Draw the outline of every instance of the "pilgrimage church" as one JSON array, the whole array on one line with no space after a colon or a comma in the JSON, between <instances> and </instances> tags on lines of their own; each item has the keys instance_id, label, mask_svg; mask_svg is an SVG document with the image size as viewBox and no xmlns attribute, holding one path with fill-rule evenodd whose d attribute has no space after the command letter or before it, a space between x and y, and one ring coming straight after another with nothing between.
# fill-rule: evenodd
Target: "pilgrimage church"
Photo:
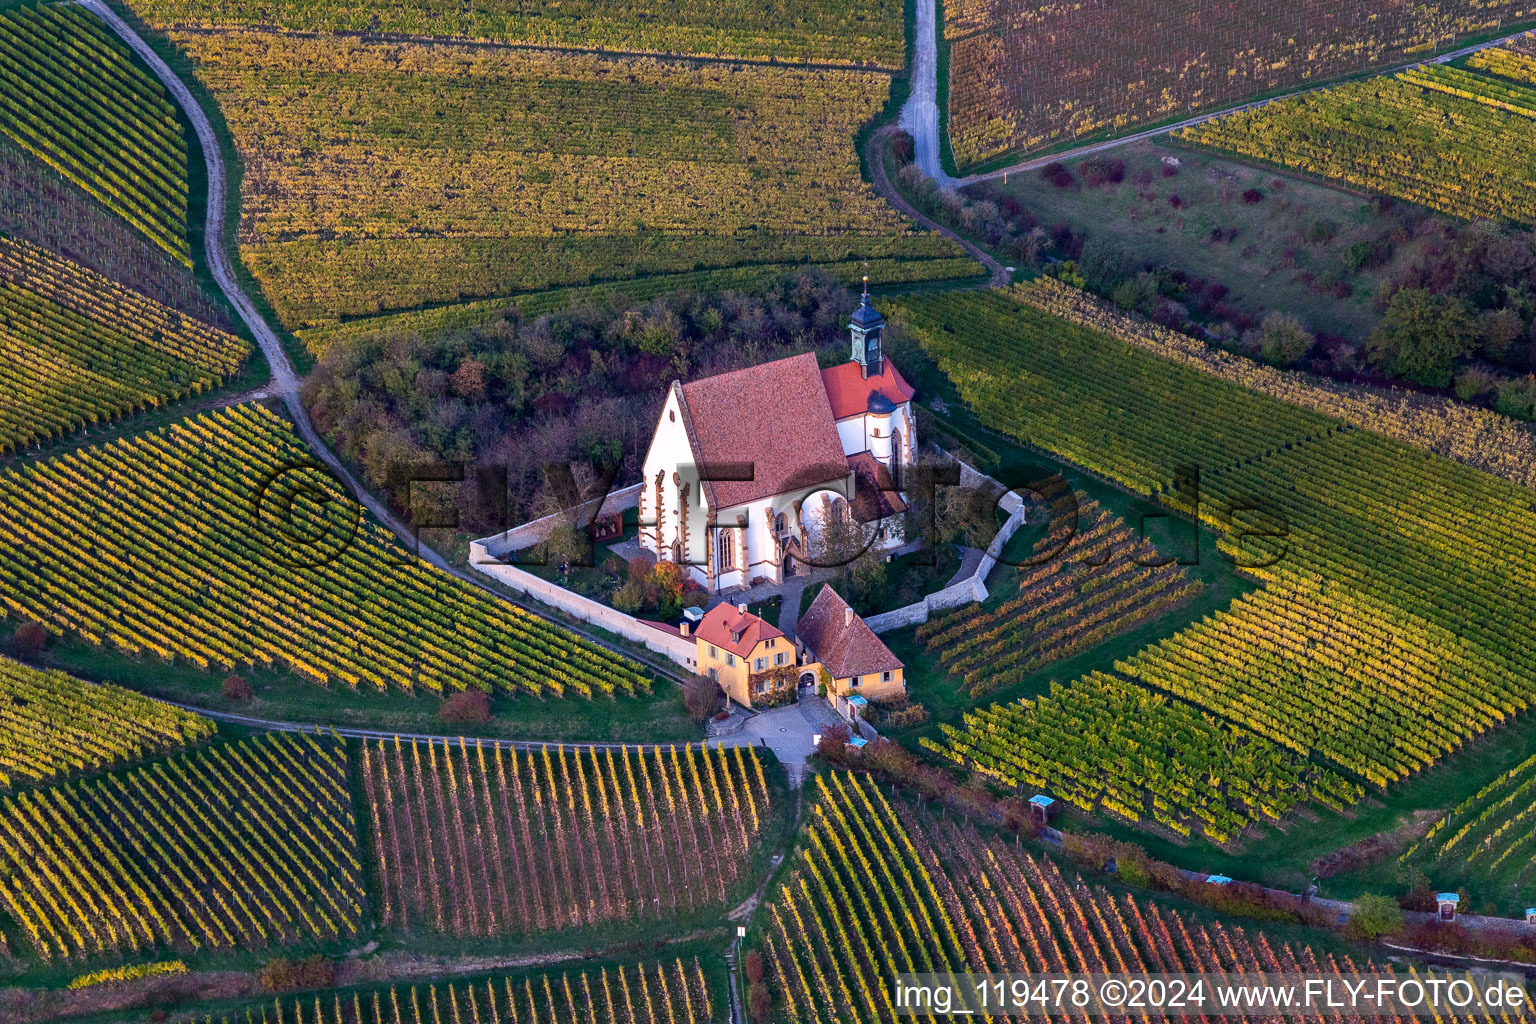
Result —
<instances>
[{"instance_id":1,"label":"pilgrimage church","mask_svg":"<svg viewBox=\"0 0 1536 1024\"><path fill-rule=\"evenodd\" d=\"M811 352L683 384L672 382L644 463L639 509L640 545L661 561L681 562L706 590L714 593L765 581L780 582L804 569L806 559L820 556L823 532L833 517L858 522L876 551L900 547L905 502L899 490L917 449L911 387L882 353L883 317L870 303L866 280L862 302L850 319L852 358L823 371Z\"/></svg>"}]
</instances>

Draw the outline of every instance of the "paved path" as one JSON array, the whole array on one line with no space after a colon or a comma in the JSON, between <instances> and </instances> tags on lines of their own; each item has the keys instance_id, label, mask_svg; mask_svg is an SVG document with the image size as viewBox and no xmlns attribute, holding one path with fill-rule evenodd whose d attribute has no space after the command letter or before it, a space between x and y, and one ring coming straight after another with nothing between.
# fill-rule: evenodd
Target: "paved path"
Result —
<instances>
[{"instance_id":1,"label":"paved path","mask_svg":"<svg viewBox=\"0 0 1536 1024\"><path fill-rule=\"evenodd\" d=\"M711 747L764 746L771 749L789 774L792 786L798 786L806 759L814 752L814 736L836 722L835 714L825 700L814 698L757 714L748 719L740 731L728 736L686 741ZM478 743L491 748L536 751L562 741L540 741L441 734L428 734L281 721L209 709L175 701L162 702L203 716L218 722L274 732L332 734L346 738L373 740L401 739L435 743ZM630 743L571 741L563 743L565 747L644 751L680 746L682 742L664 743Z\"/></svg>"},{"instance_id":2,"label":"paved path","mask_svg":"<svg viewBox=\"0 0 1536 1024\"><path fill-rule=\"evenodd\" d=\"M899 114L898 125L914 138L914 158L925 174L947 189L954 187L954 180L943 170L941 159L940 121L937 94L937 33L936 0L915 0L915 33L914 62L910 78L911 91Z\"/></svg>"},{"instance_id":3,"label":"paved path","mask_svg":"<svg viewBox=\"0 0 1536 1024\"><path fill-rule=\"evenodd\" d=\"M916 209L898 191L890 180L884 165L884 155L889 140L897 129L888 125L872 134L866 145L865 155L874 188L891 205L924 227L956 242L973 258L985 266L989 274L988 286L995 288L1006 287L1011 281L1011 274L1003 264L971 240Z\"/></svg>"}]
</instances>

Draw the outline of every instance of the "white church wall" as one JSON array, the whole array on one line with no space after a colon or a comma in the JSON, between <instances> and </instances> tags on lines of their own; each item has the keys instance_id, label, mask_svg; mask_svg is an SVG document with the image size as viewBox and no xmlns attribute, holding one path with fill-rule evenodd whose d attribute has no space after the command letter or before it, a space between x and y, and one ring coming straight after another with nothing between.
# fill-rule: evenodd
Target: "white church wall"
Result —
<instances>
[{"instance_id":1,"label":"white church wall","mask_svg":"<svg viewBox=\"0 0 1536 1024\"><path fill-rule=\"evenodd\" d=\"M866 450L868 446L866 441L864 413L836 421L837 430L845 455L853 455Z\"/></svg>"},{"instance_id":2,"label":"white church wall","mask_svg":"<svg viewBox=\"0 0 1536 1024\"><path fill-rule=\"evenodd\" d=\"M643 645L649 650L665 656L689 672L698 672L696 642L655 628L631 616L498 560L484 541L471 542L469 562L473 569L519 593L526 595L582 621Z\"/></svg>"},{"instance_id":3,"label":"white church wall","mask_svg":"<svg viewBox=\"0 0 1536 1024\"><path fill-rule=\"evenodd\" d=\"M701 580L707 558L706 547L708 520L707 502L702 491L682 415L678 388L672 388L658 418L657 426L643 466L640 537L642 547L657 553L670 551L671 545L681 539L681 522L677 514L681 506L681 489L688 485L687 548L683 560L685 564L697 564ZM660 540L657 545L657 521L656 480L658 472L662 474Z\"/></svg>"}]
</instances>

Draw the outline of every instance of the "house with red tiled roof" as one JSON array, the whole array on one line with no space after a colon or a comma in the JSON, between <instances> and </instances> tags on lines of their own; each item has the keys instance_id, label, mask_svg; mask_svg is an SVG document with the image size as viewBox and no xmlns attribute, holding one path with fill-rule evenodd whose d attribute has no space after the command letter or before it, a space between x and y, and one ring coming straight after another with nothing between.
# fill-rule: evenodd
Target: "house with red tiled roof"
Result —
<instances>
[{"instance_id":1,"label":"house with red tiled roof","mask_svg":"<svg viewBox=\"0 0 1536 1024\"><path fill-rule=\"evenodd\" d=\"M828 681L828 697L841 714L850 719L859 718L859 708L869 701L886 699L905 692L904 665L830 585L824 585L797 625L796 634L802 664L819 663Z\"/></svg>"},{"instance_id":2,"label":"house with red tiled roof","mask_svg":"<svg viewBox=\"0 0 1536 1024\"><path fill-rule=\"evenodd\" d=\"M882 352L884 320L869 302L867 283L860 306L850 317L851 359L824 370L809 352L683 384L671 383L644 462L639 507L639 544L659 560L681 563L711 593L783 579L805 570L807 560L822 555L819 543L833 521L856 522L876 551L900 547L906 504L899 487L917 449L912 388Z\"/></svg>"},{"instance_id":3,"label":"house with red tiled roof","mask_svg":"<svg viewBox=\"0 0 1536 1024\"><path fill-rule=\"evenodd\" d=\"M748 708L792 698L796 695L798 654L794 642L769 623L748 611L745 605L719 604L706 614L695 631L698 672L718 682L733 701Z\"/></svg>"}]
</instances>

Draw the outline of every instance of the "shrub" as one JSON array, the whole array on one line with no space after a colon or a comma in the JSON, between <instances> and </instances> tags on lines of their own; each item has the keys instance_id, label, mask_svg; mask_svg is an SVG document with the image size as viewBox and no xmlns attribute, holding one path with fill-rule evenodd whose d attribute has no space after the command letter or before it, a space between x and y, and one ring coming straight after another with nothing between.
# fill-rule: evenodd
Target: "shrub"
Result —
<instances>
[{"instance_id":1,"label":"shrub","mask_svg":"<svg viewBox=\"0 0 1536 1024\"><path fill-rule=\"evenodd\" d=\"M890 147L893 157L902 165L907 165L912 163L915 157L915 142L912 136L904 130L898 130L891 138Z\"/></svg>"},{"instance_id":2,"label":"shrub","mask_svg":"<svg viewBox=\"0 0 1536 1024\"><path fill-rule=\"evenodd\" d=\"M1053 162L1039 169L1039 176L1043 182L1053 183L1056 176L1061 173L1066 173L1066 168L1061 162Z\"/></svg>"},{"instance_id":3,"label":"shrub","mask_svg":"<svg viewBox=\"0 0 1536 1024\"><path fill-rule=\"evenodd\" d=\"M635 580L629 580L618 588L614 593L611 599L614 608L621 612L632 615L637 613L645 606L645 594L643 584Z\"/></svg>"},{"instance_id":4,"label":"shrub","mask_svg":"<svg viewBox=\"0 0 1536 1024\"><path fill-rule=\"evenodd\" d=\"M331 987L335 982L335 965L323 955L316 954L300 960L281 957L269 961L262 969L259 980L262 988L269 991L278 992Z\"/></svg>"},{"instance_id":5,"label":"shrub","mask_svg":"<svg viewBox=\"0 0 1536 1024\"><path fill-rule=\"evenodd\" d=\"M1081 162L1078 166L1078 172L1087 186L1097 186L1107 183L1119 183L1124 180L1125 170L1123 161L1104 157L1092 157Z\"/></svg>"},{"instance_id":6,"label":"shrub","mask_svg":"<svg viewBox=\"0 0 1536 1024\"><path fill-rule=\"evenodd\" d=\"M438 717L441 722L451 724L482 724L490 721L492 717L488 695L478 688L469 688L455 694L444 700L439 710Z\"/></svg>"},{"instance_id":7,"label":"shrub","mask_svg":"<svg viewBox=\"0 0 1536 1024\"><path fill-rule=\"evenodd\" d=\"M691 720L696 724L701 725L708 721L724 708L725 696L720 684L704 675L692 675L684 684L684 700Z\"/></svg>"},{"instance_id":8,"label":"shrub","mask_svg":"<svg viewBox=\"0 0 1536 1024\"><path fill-rule=\"evenodd\" d=\"M1255 188L1251 188L1244 191L1241 196L1243 203L1249 205L1260 203L1264 197L1261 191Z\"/></svg>"},{"instance_id":9,"label":"shrub","mask_svg":"<svg viewBox=\"0 0 1536 1024\"><path fill-rule=\"evenodd\" d=\"M1055 173L1051 179L1051 183L1058 188L1065 188L1071 186L1074 180L1071 174L1067 171L1063 169Z\"/></svg>"},{"instance_id":10,"label":"shrub","mask_svg":"<svg viewBox=\"0 0 1536 1024\"><path fill-rule=\"evenodd\" d=\"M1184 202L1178 194L1174 194L1169 197L1168 201L1170 206L1176 209L1183 208Z\"/></svg>"},{"instance_id":11,"label":"shrub","mask_svg":"<svg viewBox=\"0 0 1536 1024\"><path fill-rule=\"evenodd\" d=\"M1296 317L1273 310L1265 316L1260 326L1259 352L1265 361L1277 366L1283 366L1295 363L1311 351L1315 338Z\"/></svg>"},{"instance_id":12,"label":"shrub","mask_svg":"<svg viewBox=\"0 0 1536 1024\"><path fill-rule=\"evenodd\" d=\"M253 690L251 684L244 677L233 675L226 678L221 685L221 693L224 699L234 701L243 701L250 700L253 696Z\"/></svg>"},{"instance_id":13,"label":"shrub","mask_svg":"<svg viewBox=\"0 0 1536 1024\"><path fill-rule=\"evenodd\" d=\"M1454 386L1456 396L1463 401L1475 401L1491 393L1499 382L1498 376L1484 367L1472 366L1456 376Z\"/></svg>"},{"instance_id":14,"label":"shrub","mask_svg":"<svg viewBox=\"0 0 1536 1024\"><path fill-rule=\"evenodd\" d=\"M1323 219L1319 219L1310 224L1305 233L1305 238L1307 242L1314 245L1326 243L1334 238L1337 232L1337 226L1334 222Z\"/></svg>"},{"instance_id":15,"label":"shrub","mask_svg":"<svg viewBox=\"0 0 1536 1024\"><path fill-rule=\"evenodd\" d=\"M42 624L35 621L24 621L16 626L13 635L13 645L16 652L23 657L35 657L46 648L49 637L46 629Z\"/></svg>"},{"instance_id":16,"label":"shrub","mask_svg":"<svg viewBox=\"0 0 1536 1024\"><path fill-rule=\"evenodd\" d=\"M1496 409L1502 414L1527 420L1536 419L1536 374L1503 381L1498 384L1495 402Z\"/></svg>"},{"instance_id":17,"label":"shrub","mask_svg":"<svg viewBox=\"0 0 1536 1024\"><path fill-rule=\"evenodd\" d=\"M749 986L748 993L748 1010L753 1019L763 1021L767 1020L771 1007L771 995L766 985L758 984Z\"/></svg>"},{"instance_id":18,"label":"shrub","mask_svg":"<svg viewBox=\"0 0 1536 1024\"><path fill-rule=\"evenodd\" d=\"M1386 896L1367 893L1354 900L1345 931L1352 938L1373 940L1385 935L1393 935L1401 932L1404 926L1404 913L1395 900Z\"/></svg>"},{"instance_id":19,"label":"shrub","mask_svg":"<svg viewBox=\"0 0 1536 1024\"><path fill-rule=\"evenodd\" d=\"M848 726L840 723L832 726L820 733L816 749L817 753L833 764L846 767L848 758L847 745L853 735Z\"/></svg>"},{"instance_id":20,"label":"shrub","mask_svg":"<svg viewBox=\"0 0 1536 1024\"><path fill-rule=\"evenodd\" d=\"M1352 272L1381 266L1390 260L1392 252L1391 243L1383 239L1365 241L1352 244L1346 249L1343 257L1346 268Z\"/></svg>"},{"instance_id":21,"label":"shrub","mask_svg":"<svg viewBox=\"0 0 1536 1024\"><path fill-rule=\"evenodd\" d=\"M1162 164L1161 173L1163 177L1171 177L1176 176L1179 172L1177 164L1165 163Z\"/></svg>"},{"instance_id":22,"label":"shrub","mask_svg":"<svg viewBox=\"0 0 1536 1024\"><path fill-rule=\"evenodd\" d=\"M760 984L764 979L764 966L761 954L757 950L747 954L745 961L745 971L748 981L753 984Z\"/></svg>"}]
</instances>

